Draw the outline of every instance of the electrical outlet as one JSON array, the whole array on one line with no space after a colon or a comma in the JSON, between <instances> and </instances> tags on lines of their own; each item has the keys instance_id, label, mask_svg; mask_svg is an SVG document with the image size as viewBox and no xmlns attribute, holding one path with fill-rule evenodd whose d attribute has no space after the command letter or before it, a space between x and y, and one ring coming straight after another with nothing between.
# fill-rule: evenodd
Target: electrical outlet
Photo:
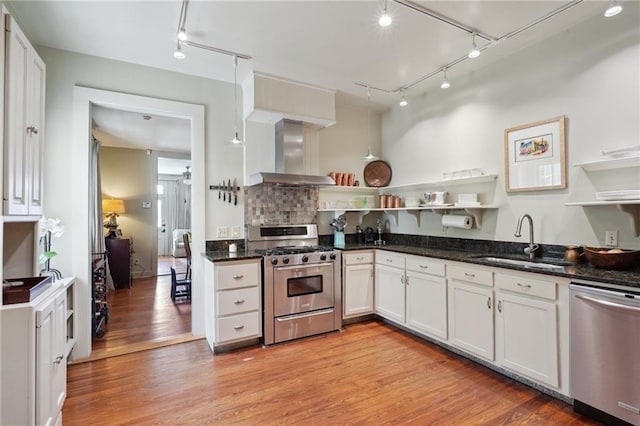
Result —
<instances>
[{"instance_id":1,"label":"electrical outlet","mask_svg":"<svg viewBox=\"0 0 640 426\"><path fill-rule=\"evenodd\" d=\"M217 237L220 238L228 238L229 236L229 228L225 226L226 227L218 227L217 230Z\"/></svg>"},{"instance_id":2,"label":"electrical outlet","mask_svg":"<svg viewBox=\"0 0 640 426\"><path fill-rule=\"evenodd\" d=\"M607 246L614 246L614 247L618 245L618 231L605 231L605 240L604 244Z\"/></svg>"},{"instance_id":3,"label":"electrical outlet","mask_svg":"<svg viewBox=\"0 0 640 426\"><path fill-rule=\"evenodd\" d=\"M235 226L231 228L231 237L234 238L239 238L240 236L240 228L239 226Z\"/></svg>"}]
</instances>

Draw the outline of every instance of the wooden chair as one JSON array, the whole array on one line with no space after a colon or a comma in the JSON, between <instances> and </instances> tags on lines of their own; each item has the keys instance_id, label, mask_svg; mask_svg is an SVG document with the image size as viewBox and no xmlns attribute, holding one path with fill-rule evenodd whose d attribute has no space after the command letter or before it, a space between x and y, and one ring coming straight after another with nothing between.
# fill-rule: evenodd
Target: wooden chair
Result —
<instances>
[{"instance_id":1,"label":"wooden chair","mask_svg":"<svg viewBox=\"0 0 640 426\"><path fill-rule=\"evenodd\" d=\"M170 267L171 273L171 298L174 303L176 302L176 299L184 299L191 300L191 279L177 279L175 268Z\"/></svg>"},{"instance_id":2,"label":"wooden chair","mask_svg":"<svg viewBox=\"0 0 640 426\"><path fill-rule=\"evenodd\" d=\"M183 234L184 248L186 253L187 265L185 276L185 279L191 279L191 249L188 235L189 234L185 233Z\"/></svg>"}]
</instances>

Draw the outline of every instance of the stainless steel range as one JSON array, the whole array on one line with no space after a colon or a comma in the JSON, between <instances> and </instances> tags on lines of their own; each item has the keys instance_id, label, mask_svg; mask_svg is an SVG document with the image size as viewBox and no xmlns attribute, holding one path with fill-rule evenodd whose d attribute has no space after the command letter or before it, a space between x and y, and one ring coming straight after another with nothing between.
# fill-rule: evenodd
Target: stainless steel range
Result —
<instances>
[{"instance_id":1,"label":"stainless steel range","mask_svg":"<svg viewBox=\"0 0 640 426\"><path fill-rule=\"evenodd\" d=\"M247 248L263 254L263 271L264 343L267 345L340 329L342 316L341 277L341 252L330 247L318 246L317 226L313 224L300 225L247 226Z\"/></svg>"}]
</instances>

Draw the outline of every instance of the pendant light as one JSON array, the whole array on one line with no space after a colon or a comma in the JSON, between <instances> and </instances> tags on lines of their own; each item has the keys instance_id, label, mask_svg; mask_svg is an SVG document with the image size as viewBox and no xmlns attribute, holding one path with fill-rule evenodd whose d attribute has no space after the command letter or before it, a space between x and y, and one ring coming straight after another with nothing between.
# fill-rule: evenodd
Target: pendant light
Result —
<instances>
[{"instance_id":1,"label":"pendant light","mask_svg":"<svg viewBox=\"0 0 640 426\"><path fill-rule=\"evenodd\" d=\"M382 27L388 27L392 22L392 17L388 14L387 5L387 0L384 0L384 8L383 12L379 18L379 25Z\"/></svg>"},{"instance_id":2,"label":"pendant light","mask_svg":"<svg viewBox=\"0 0 640 426\"><path fill-rule=\"evenodd\" d=\"M618 14L622 11L623 7L615 0L611 0L604 14L605 17L612 17Z\"/></svg>"},{"instance_id":3,"label":"pendant light","mask_svg":"<svg viewBox=\"0 0 640 426\"><path fill-rule=\"evenodd\" d=\"M178 40L182 41L186 41L188 38L187 34L184 27L181 27L181 28L177 35Z\"/></svg>"},{"instance_id":4,"label":"pendant light","mask_svg":"<svg viewBox=\"0 0 640 426\"><path fill-rule=\"evenodd\" d=\"M234 63L234 87L233 85L234 91L234 124L235 134L233 138L230 143L234 145L241 145L242 141L239 139L237 125L237 86L236 88L237 82L237 68L238 60L237 55L233 55Z\"/></svg>"},{"instance_id":5,"label":"pendant light","mask_svg":"<svg viewBox=\"0 0 640 426\"><path fill-rule=\"evenodd\" d=\"M401 89L402 96L400 101L399 104L400 107L404 107L408 105L408 101L406 99L404 93L405 89Z\"/></svg>"},{"instance_id":6,"label":"pendant light","mask_svg":"<svg viewBox=\"0 0 640 426\"><path fill-rule=\"evenodd\" d=\"M367 141L370 141L370 96L371 92L369 87L367 87ZM378 157L372 154L370 144L368 147L367 155L361 158L365 161L371 161L376 160L379 158Z\"/></svg>"},{"instance_id":7,"label":"pendant light","mask_svg":"<svg viewBox=\"0 0 640 426\"><path fill-rule=\"evenodd\" d=\"M174 58L179 59L184 59L185 57L185 55L182 50L180 40L179 42L178 40L176 49L174 52Z\"/></svg>"},{"instance_id":8,"label":"pendant light","mask_svg":"<svg viewBox=\"0 0 640 426\"><path fill-rule=\"evenodd\" d=\"M473 33L472 38L472 48L468 54L468 57L471 58L477 58L479 55L480 57L480 50L477 48L475 39L477 34Z\"/></svg>"},{"instance_id":9,"label":"pendant light","mask_svg":"<svg viewBox=\"0 0 640 426\"><path fill-rule=\"evenodd\" d=\"M448 89L450 86L450 84L447 78L447 68L444 68L443 70L444 74L444 78L442 83L441 84L441 89Z\"/></svg>"}]
</instances>

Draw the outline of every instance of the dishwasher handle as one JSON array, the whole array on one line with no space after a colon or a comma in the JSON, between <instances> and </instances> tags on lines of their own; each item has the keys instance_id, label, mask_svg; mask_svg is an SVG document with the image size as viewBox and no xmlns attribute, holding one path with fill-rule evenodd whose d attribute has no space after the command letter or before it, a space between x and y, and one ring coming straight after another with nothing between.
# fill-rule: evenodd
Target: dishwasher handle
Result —
<instances>
[{"instance_id":1,"label":"dishwasher handle","mask_svg":"<svg viewBox=\"0 0 640 426\"><path fill-rule=\"evenodd\" d=\"M636 307L604 300L595 298L588 296L580 294L576 294L577 298L600 305L613 308L624 310L632 312L636 312L640 313L640 307Z\"/></svg>"}]
</instances>

